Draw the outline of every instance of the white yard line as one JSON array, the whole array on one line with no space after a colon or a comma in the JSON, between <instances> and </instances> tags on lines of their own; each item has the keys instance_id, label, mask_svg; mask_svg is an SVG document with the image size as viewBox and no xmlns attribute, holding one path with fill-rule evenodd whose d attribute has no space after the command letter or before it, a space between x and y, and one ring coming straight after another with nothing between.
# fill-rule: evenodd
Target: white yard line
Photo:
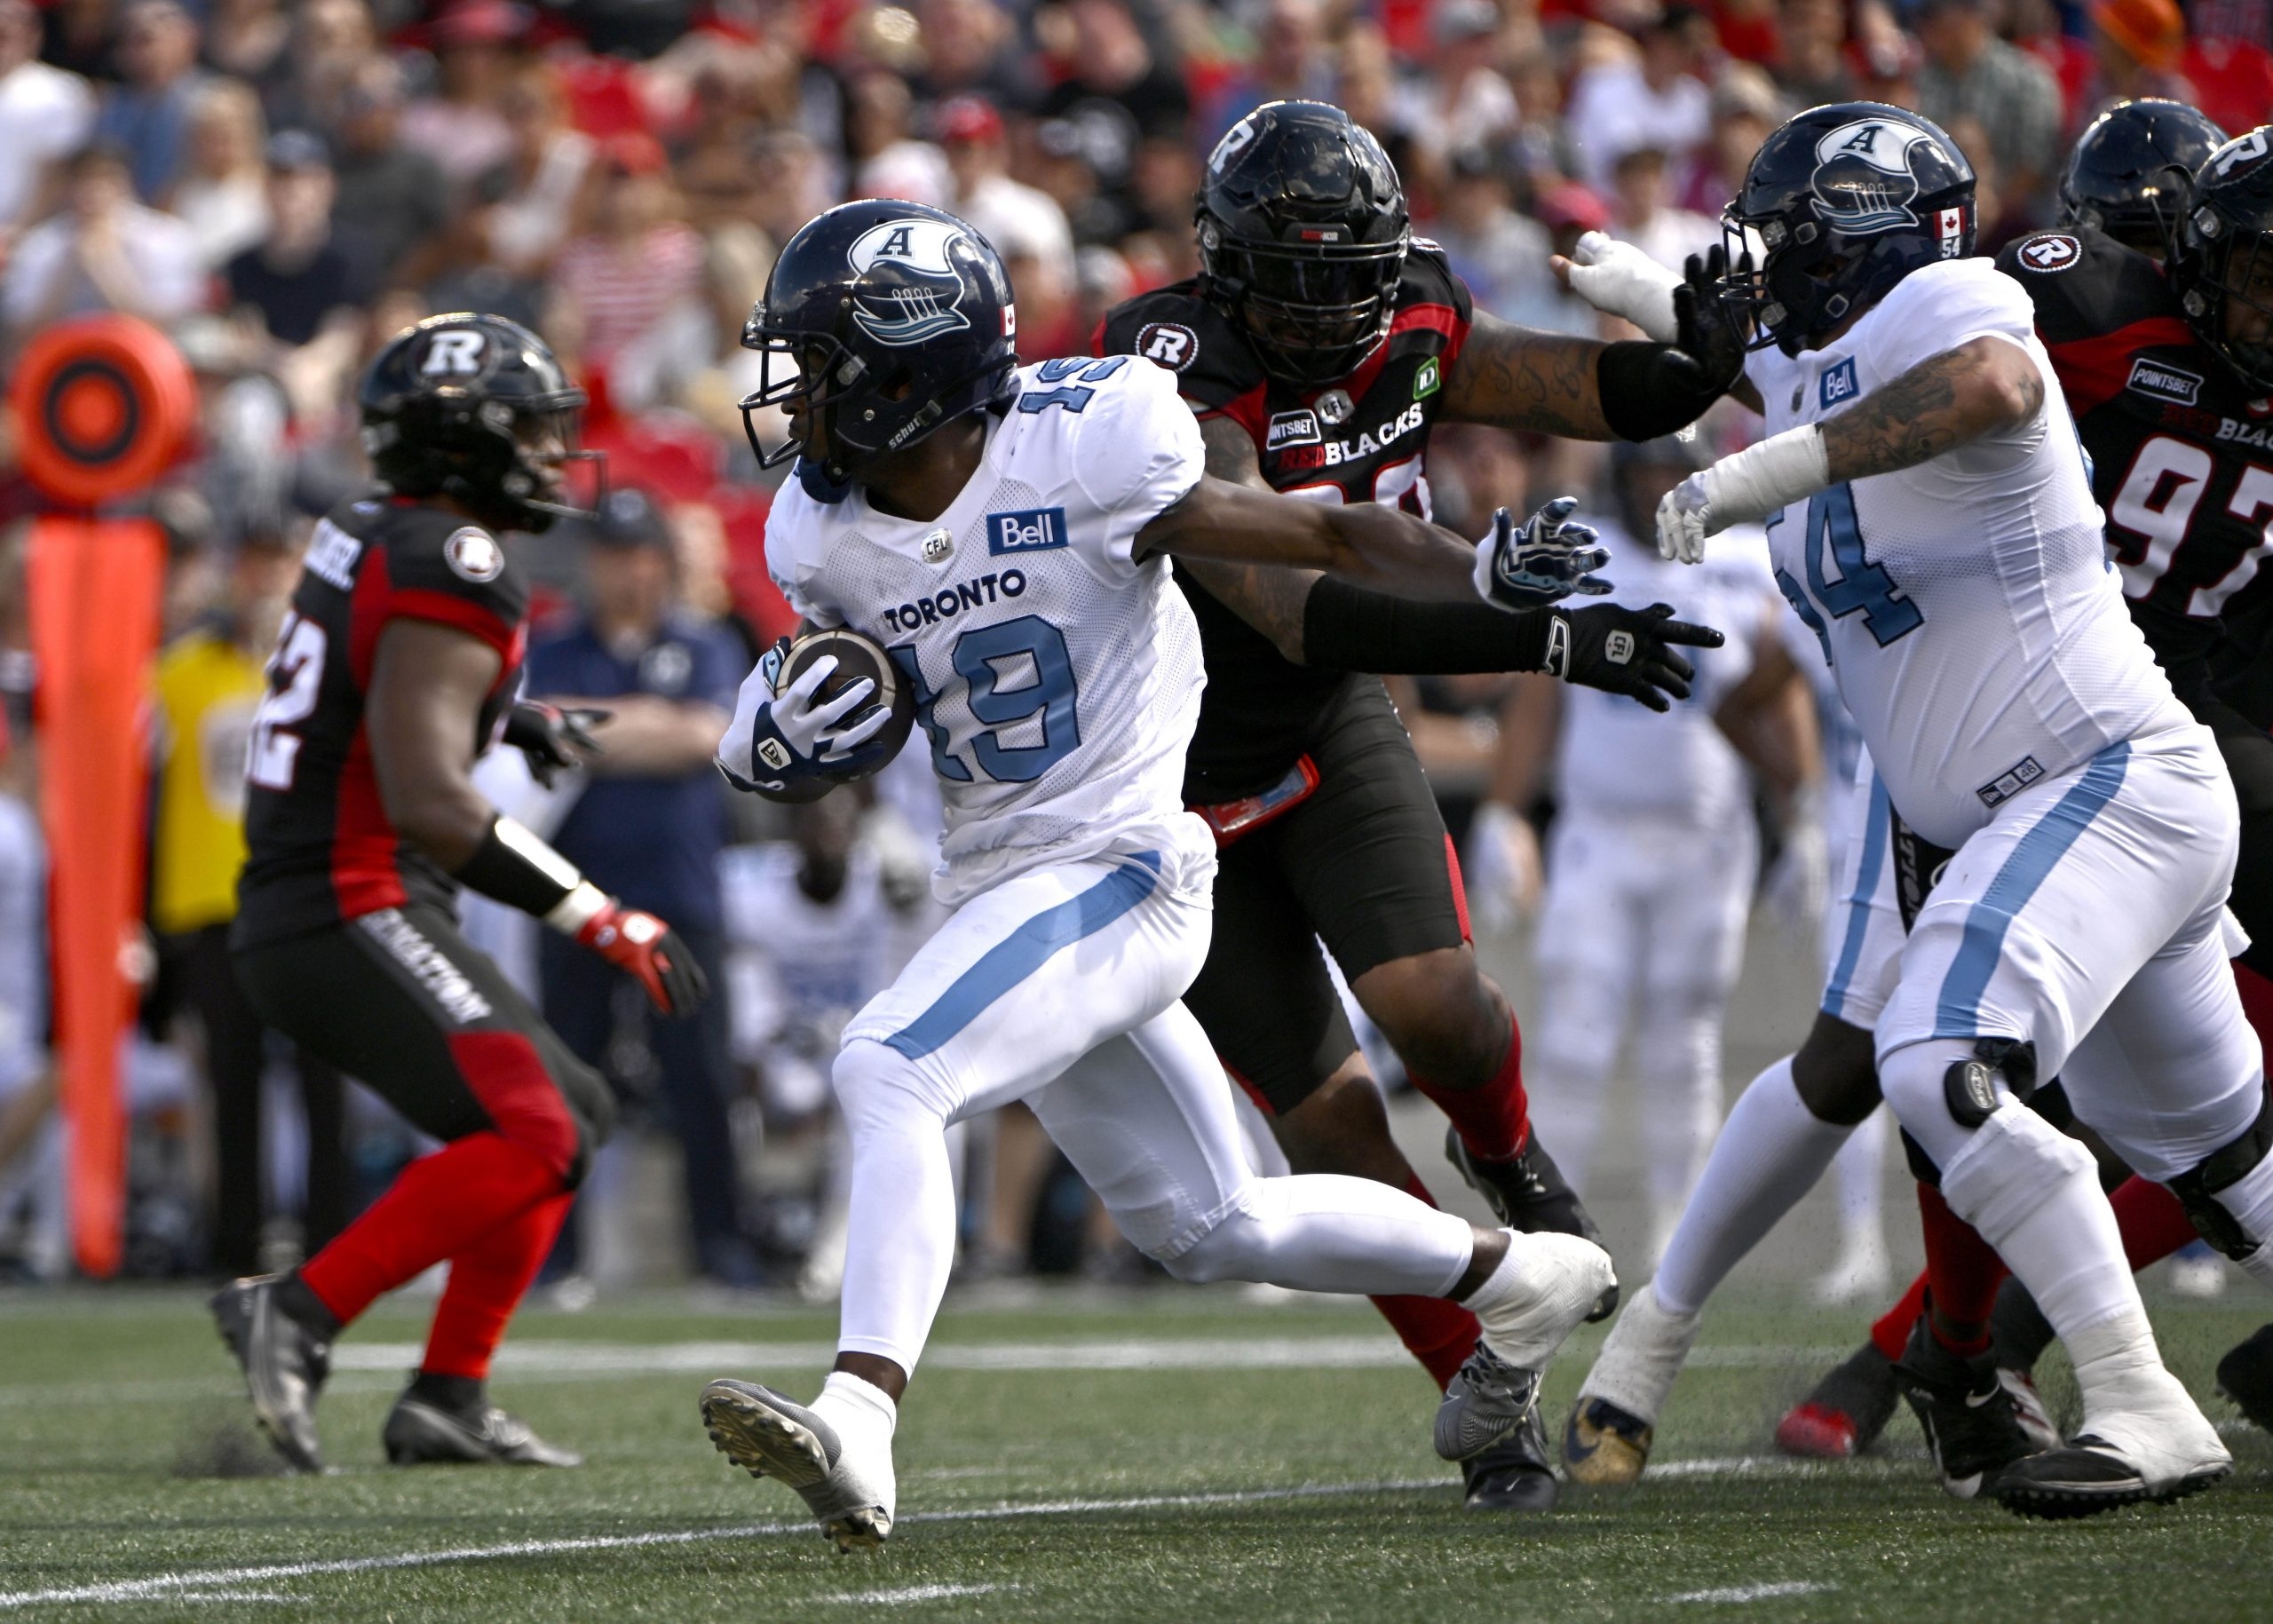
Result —
<instances>
[{"instance_id":1,"label":"white yard line","mask_svg":"<svg viewBox=\"0 0 2273 1624\"><path fill-rule=\"evenodd\" d=\"M1373 1335L1249 1338L1097 1338L1064 1341L932 1344L923 1355L926 1369L1011 1373L1055 1371L1239 1370L1298 1368L1393 1369L1407 1367L1411 1358L1392 1337ZM835 1359L834 1345L826 1342L693 1341L650 1343L529 1338L506 1344L495 1367L509 1381L545 1382L585 1381L614 1375L825 1370ZM99 1398L107 1403L206 1398L241 1390L222 1368L210 1376L99 1382L15 1383L0 1385L0 1408L44 1406ZM423 1346L412 1342L350 1343L335 1350L331 1392L369 1391L392 1388L418 1364ZM1843 1354L1841 1347L1770 1344L1733 1344L1695 1349L1687 1363L1693 1368L1778 1368L1815 1364Z\"/></svg>"},{"instance_id":2,"label":"white yard line","mask_svg":"<svg viewBox=\"0 0 2273 1624\"><path fill-rule=\"evenodd\" d=\"M1822 1593L1837 1588L1828 1583L1811 1581L1787 1581L1762 1583L1701 1590L1666 1596L1661 1601L1671 1604L1740 1604L1766 1599Z\"/></svg>"},{"instance_id":3,"label":"white yard line","mask_svg":"<svg viewBox=\"0 0 2273 1624\"><path fill-rule=\"evenodd\" d=\"M962 1584L945 1583L824 1596L813 1599L823 1604L868 1605L891 1605L994 1594L1009 1588L991 1583Z\"/></svg>"}]
</instances>

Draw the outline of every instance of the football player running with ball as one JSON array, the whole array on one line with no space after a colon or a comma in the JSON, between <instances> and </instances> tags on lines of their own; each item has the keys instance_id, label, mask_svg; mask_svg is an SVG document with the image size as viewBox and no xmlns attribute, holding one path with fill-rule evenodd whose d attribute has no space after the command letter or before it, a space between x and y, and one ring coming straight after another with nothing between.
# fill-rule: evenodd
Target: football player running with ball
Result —
<instances>
[{"instance_id":1,"label":"football player running with ball","mask_svg":"<svg viewBox=\"0 0 2273 1624\"><path fill-rule=\"evenodd\" d=\"M2187 1189L2249 1243L2273 1235L2273 1159L2229 1176L2230 1147L2252 1140L2265 1098L2261 1059L2228 970L2221 923L2239 838L2235 792L2210 733L2182 707L2129 616L2101 547L2102 516L2026 292L1972 250L1971 169L1941 130L1903 110L1859 102L1811 109L1764 143L1726 220L1765 245L1765 260L1729 277L1727 297L1757 331L1747 374L1772 432L1669 494L1658 518L1660 551L1688 560L1728 525L1766 519L1781 588L1817 632L1878 772L1889 820L1952 855L1886 968L1874 1037L1876 1072L1933 1194L1926 1205L1930 1309L1904 1359L1943 1473L2028 1513L2067 1517L2194 1492L2226 1475L2231 1459L2182 1386L2163 1368L2089 1153L2023 1105L2037 1081L2060 1075L2076 1111L2142 1175ZM2086 1413L2071 1444L1965 1470L1953 1457L1968 1403L1998 1389L1983 1327L1989 1248L2028 1286L2072 1358ZM1655 1282L1632 1303L1583 1388L1564 1449L1572 1461L1646 1453L1649 1424L1697 1330L1703 1294L1661 1302ZM1813 1114L1787 1068L1777 1109L1748 1110L1773 1073L1756 1081L1724 1130L1724 1146L1765 1130L1769 1157L1827 1160L1838 1134ZM2256 1245L2245 1266L2273 1275L2273 1249ZM1725 1260L1692 1272L1708 1292Z\"/></svg>"},{"instance_id":2,"label":"football player running with ball","mask_svg":"<svg viewBox=\"0 0 2273 1624\"><path fill-rule=\"evenodd\" d=\"M322 1470L313 1409L336 1336L379 1296L446 1260L451 1267L419 1371L384 1425L391 1461L577 1465L486 1400L489 1360L614 1120L613 1098L600 1075L577 1060L503 975L459 933L451 904L461 884L530 913L629 972L665 1014L685 1015L705 995L701 971L662 921L608 899L527 828L499 815L473 786L469 769L500 729L542 772L573 764L590 741L574 714L511 702L527 638L527 585L497 535L543 530L565 511L559 479L584 399L536 334L493 315L440 315L405 330L380 353L360 389L364 434L380 493L339 505L315 530L248 743L248 845L232 942L238 978L265 1021L376 1092L443 1148L414 1161L361 1216L290 1275L238 1280L212 1299L218 1326L245 1371L257 1418L295 1470Z\"/></svg>"},{"instance_id":3,"label":"football player running with ball","mask_svg":"<svg viewBox=\"0 0 2273 1624\"><path fill-rule=\"evenodd\" d=\"M1294 1288L1456 1298L1477 1317L1497 1376L1448 1393L1436 1422L1442 1449L1505 1435L1532 1408L1539 1371L1612 1280L1608 1255L1580 1236L1478 1230L1401 1192L1360 1178L1253 1175L1217 1060L1180 998L1208 952L1215 842L1178 796L1202 682L1198 635L1168 558L1196 555L1321 568L1415 596L1525 604L1567 590L1598 556L1577 536L1504 526L1476 548L1390 506L1296 503L1207 475L1200 432L1165 369L1126 356L1018 365L1008 280L993 249L954 216L915 203L867 200L820 215L786 244L744 336L767 368L747 408L782 408L792 438L762 459L802 458L768 519L768 568L807 623L851 629L886 646L912 693L947 809L937 892L955 912L890 987L850 1022L832 1075L852 1151L839 1357L810 1406L750 1382L714 1381L701 1397L706 1428L731 1461L798 1490L829 1538L845 1549L883 1541L895 1516L892 1438L899 1404L943 1295L956 1237L946 1126L1016 1098L1028 1103L1133 1243L1181 1279L1263 1280ZM836 661L821 659L777 689L771 659L746 683L719 760L734 782L786 798L875 768L890 715L867 678L822 700Z\"/></svg>"},{"instance_id":4,"label":"football player running with ball","mask_svg":"<svg viewBox=\"0 0 2273 1624\"><path fill-rule=\"evenodd\" d=\"M1717 646L1719 634L1668 619L1670 608L1609 606L1515 619L1477 604L1416 604L1315 571L1187 555L1175 569L1197 618L1208 677L1182 789L1219 844L1215 940L1186 1000L1227 1069L1258 1103L1294 1169L1356 1175L1430 1197L1397 1145L1325 959L1331 952L1359 1003L1396 1048L1414 1086L1449 1118L1448 1154L1504 1222L1524 1230L1599 1233L1532 1127L1513 1010L1475 961L1455 852L1411 742L1377 676L1540 670L1665 709L1694 674L1675 646ZM1739 375L1741 347L1726 323L1691 324L1689 344L1602 343L1520 329L1477 313L1437 245L1412 235L1398 176L1375 139L1340 108L1312 101L1265 103L1235 124L1211 154L1197 213L1201 277L1131 299L1107 314L1095 347L1168 367L1199 421L1210 477L1327 504L1378 504L1429 514L1425 457L1433 425L1453 421L1588 439L1651 440L1689 424ZM1557 1490L1536 1422L1461 1459L1471 1508L1539 1509ZM1478 1345L1475 1317L1439 1300L1383 1296L1376 1304L1439 1386L1453 1381Z\"/></svg>"}]
</instances>

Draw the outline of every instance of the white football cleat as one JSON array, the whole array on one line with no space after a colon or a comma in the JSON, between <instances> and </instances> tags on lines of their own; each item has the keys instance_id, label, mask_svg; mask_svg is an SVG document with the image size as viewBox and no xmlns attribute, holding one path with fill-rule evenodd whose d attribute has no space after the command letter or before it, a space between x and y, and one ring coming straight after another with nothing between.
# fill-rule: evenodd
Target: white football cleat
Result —
<instances>
[{"instance_id":1,"label":"white football cleat","mask_svg":"<svg viewBox=\"0 0 2273 1624\"><path fill-rule=\"evenodd\" d=\"M1635 1294L1616 1322L1581 1388L1565 1427L1562 1453L1566 1474L1575 1481L1598 1485L1628 1485L1637 1480L1646 1464L1656 1420L1701 1327L1701 1314L1675 1315L1659 1306L1652 1282Z\"/></svg>"},{"instance_id":2,"label":"white football cleat","mask_svg":"<svg viewBox=\"0 0 2273 1624\"><path fill-rule=\"evenodd\" d=\"M841 1551L877 1547L888 1538L893 1523L894 1477L888 1448L882 1462L859 1460L837 1430L823 1416L760 1384L722 1379L706 1385L700 1402L706 1430L717 1450L754 1476L772 1477L795 1489L804 1498L827 1535Z\"/></svg>"}]
</instances>

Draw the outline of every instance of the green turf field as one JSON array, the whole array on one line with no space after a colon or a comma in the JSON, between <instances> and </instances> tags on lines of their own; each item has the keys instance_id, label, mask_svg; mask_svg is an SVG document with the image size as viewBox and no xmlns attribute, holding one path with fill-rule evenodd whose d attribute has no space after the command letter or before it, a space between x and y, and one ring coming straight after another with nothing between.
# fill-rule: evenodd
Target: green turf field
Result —
<instances>
[{"instance_id":1,"label":"green turf field","mask_svg":"<svg viewBox=\"0 0 2273 1624\"><path fill-rule=\"evenodd\" d=\"M835 1557L785 1490L743 1477L712 1452L696 1420L695 1393L710 1374L776 1378L801 1395L817 1385L831 1317L791 1306L701 1311L681 1295L523 1318L495 1392L543 1432L590 1453L582 1471L393 1470L382 1464L376 1435L421 1324L413 1309L380 1311L350 1337L321 1414L337 1471L321 1480L267 1477L228 1361L192 1295L125 1291L0 1297L0 1614L62 1618L841 1620L859 1615L1053 1620L1756 1618L2219 1620L2273 1617L2273 1439L2236 1430L2237 1478L2186 1504L2050 1526L1943 1499L1905 1417L1877 1456L1844 1469L1798 1468L1767 1449L1773 1416L1857 1331L1859 1316L1736 1301L1716 1313L1661 1430L1662 1477L1622 1494L1572 1491L1548 1518L1467 1515L1426 1445L1431 1393L1367 1312L1314 1300L1258 1307L1234 1292L1163 1287L1129 1296L1046 1295L992 1305L952 1303L899 1434L900 1526L882 1553ZM2256 1325L2263 1304L2242 1295L2231 1304L2156 1303L2172 1363L2202 1393L2217 1354ZM1549 1381L1557 1419L1598 1336L1588 1330Z\"/></svg>"}]
</instances>

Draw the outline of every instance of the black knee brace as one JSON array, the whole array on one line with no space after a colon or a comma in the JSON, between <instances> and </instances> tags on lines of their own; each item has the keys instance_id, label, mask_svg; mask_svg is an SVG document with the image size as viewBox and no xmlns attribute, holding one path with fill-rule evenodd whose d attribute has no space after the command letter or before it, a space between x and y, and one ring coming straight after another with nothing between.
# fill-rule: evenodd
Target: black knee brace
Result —
<instances>
[{"instance_id":1,"label":"black knee brace","mask_svg":"<svg viewBox=\"0 0 2273 1624\"><path fill-rule=\"evenodd\" d=\"M1951 1115L1959 1125L1969 1130L1982 1127L2000 1105L1996 1085L2000 1078L2016 1099L2033 1107L2042 1096L2052 1096L2061 1116L2044 1112L2055 1127L2064 1129L2071 1116L2056 1080L2040 1095L2035 1084L2035 1053L2031 1042L2010 1038L1983 1038L1976 1040L1973 1058L1952 1064L1944 1073L1944 1100ZM1910 1170L1918 1181L1938 1189L1941 1171L1905 1129L1900 1135Z\"/></svg>"},{"instance_id":2,"label":"black knee brace","mask_svg":"<svg viewBox=\"0 0 2273 1624\"><path fill-rule=\"evenodd\" d=\"M2168 1188L2176 1195L2196 1230L2209 1245L2230 1259L2240 1260L2253 1256L2261 1242L2247 1236L2232 1213L2214 1198L2253 1170L2273 1150L2273 1095L2268 1096L2251 1128L2186 1173L2169 1180Z\"/></svg>"}]
</instances>

